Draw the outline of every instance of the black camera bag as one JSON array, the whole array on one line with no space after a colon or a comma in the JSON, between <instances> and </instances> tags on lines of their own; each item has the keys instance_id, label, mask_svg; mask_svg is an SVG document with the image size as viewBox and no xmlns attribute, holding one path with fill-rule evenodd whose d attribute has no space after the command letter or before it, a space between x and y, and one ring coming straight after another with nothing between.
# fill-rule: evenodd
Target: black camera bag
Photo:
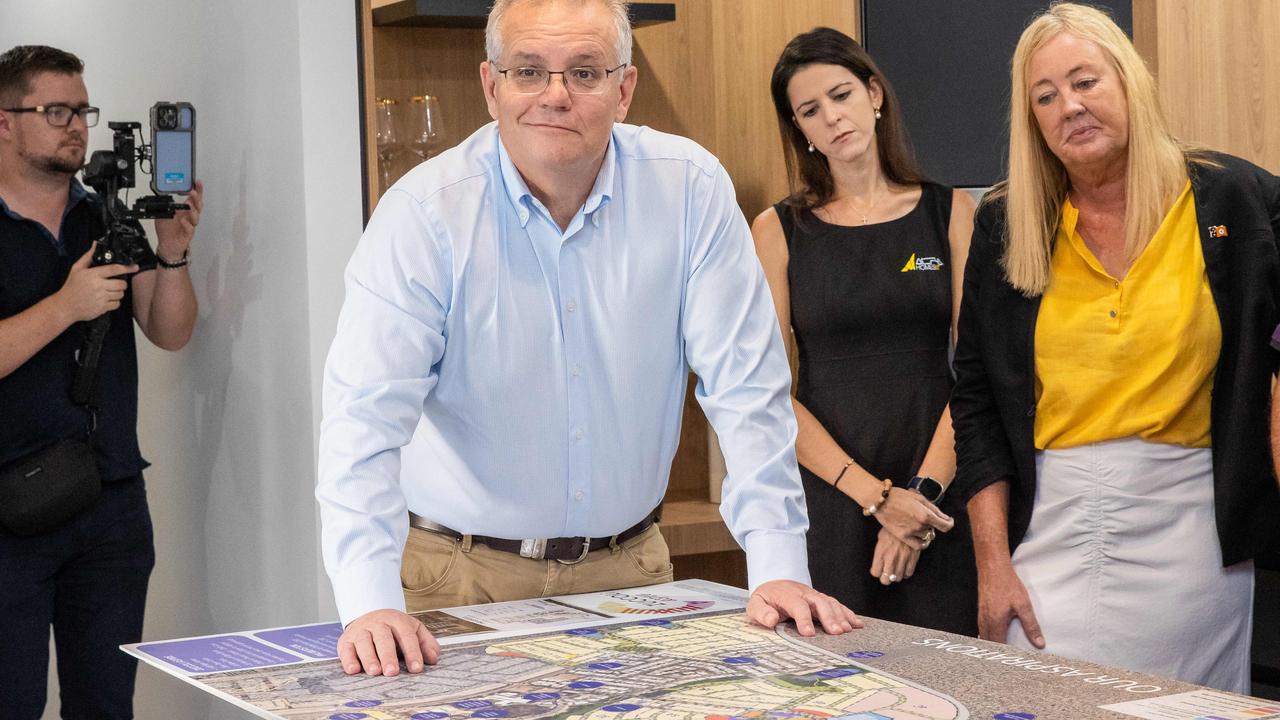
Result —
<instances>
[{"instance_id":1,"label":"black camera bag","mask_svg":"<svg viewBox=\"0 0 1280 720\"><path fill-rule=\"evenodd\" d=\"M84 437L59 439L47 446L0 467L0 525L17 536L37 535L55 529L95 503L101 494L102 485L95 454L90 442L97 425L97 413L94 401L100 355L109 326L111 313L107 312L85 324L85 337L81 349L73 358L73 379L70 399L85 410L88 420ZM103 247L100 241L94 255L96 264Z\"/></svg>"},{"instance_id":2,"label":"black camera bag","mask_svg":"<svg viewBox=\"0 0 1280 720\"><path fill-rule=\"evenodd\" d=\"M78 439L62 439L40 450L0 467L0 525L15 535L28 536L40 534L58 527L95 502L101 493L101 482L93 449L88 442Z\"/></svg>"}]
</instances>

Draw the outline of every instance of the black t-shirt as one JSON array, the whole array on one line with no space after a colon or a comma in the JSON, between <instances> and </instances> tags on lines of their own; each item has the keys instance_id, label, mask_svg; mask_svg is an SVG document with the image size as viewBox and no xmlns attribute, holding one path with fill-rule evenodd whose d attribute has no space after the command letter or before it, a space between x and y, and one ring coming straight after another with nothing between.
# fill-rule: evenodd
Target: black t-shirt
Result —
<instances>
[{"instance_id":1,"label":"black t-shirt","mask_svg":"<svg viewBox=\"0 0 1280 720\"><path fill-rule=\"evenodd\" d=\"M74 372L73 357L84 341L87 322L72 325L13 372L0 379L0 465L48 445L59 438L82 437L86 427L87 413L70 399L70 389ZM37 222L20 217L0 201L0 319L16 315L61 289L73 264L103 232L99 201L73 181L71 199L63 220L60 238L54 238ZM140 455L137 438L137 393L138 379L131 291L127 291L120 307L114 311L102 350L97 378L98 420L93 442L104 482L135 476L149 464ZM150 253L137 264L145 271L155 268L155 256Z\"/></svg>"}]
</instances>

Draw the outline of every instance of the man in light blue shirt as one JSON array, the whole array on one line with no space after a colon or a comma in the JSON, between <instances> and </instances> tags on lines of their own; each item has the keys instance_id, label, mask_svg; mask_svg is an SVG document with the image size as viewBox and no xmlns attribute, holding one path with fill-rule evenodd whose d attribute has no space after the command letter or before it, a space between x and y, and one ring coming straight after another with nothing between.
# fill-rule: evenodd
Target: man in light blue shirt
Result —
<instances>
[{"instance_id":1,"label":"man in light blue shirt","mask_svg":"<svg viewBox=\"0 0 1280 720\"><path fill-rule=\"evenodd\" d=\"M348 673L397 674L397 648L412 673L437 660L440 648L422 625L403 611L463 599L504 599L514 577L524 597L590 589L591 578L670 579L666 548L649 519L663 497L678 436L688 367L698 375L697 397L720 438L728 468L721 513L748 557L751 619L768 627L792 617L803 634L812 634L815 616L829 633L845 632L861 624L850 610L808 586L805 538L807 520L794 452L796 427L789 396L790 374L772 302L728 176L713 156L686 139L620 123L637 85L624 1L499 0L491 14L481 75L493 123L405 176L383 196L347 269L345 302L326 367L318 497L322 511L324 556L344 625L338 653ZM645 568L627 541L658 549L663 569ZM471 572L462 589L454 575Z\"/></svg>"}]
</instances>

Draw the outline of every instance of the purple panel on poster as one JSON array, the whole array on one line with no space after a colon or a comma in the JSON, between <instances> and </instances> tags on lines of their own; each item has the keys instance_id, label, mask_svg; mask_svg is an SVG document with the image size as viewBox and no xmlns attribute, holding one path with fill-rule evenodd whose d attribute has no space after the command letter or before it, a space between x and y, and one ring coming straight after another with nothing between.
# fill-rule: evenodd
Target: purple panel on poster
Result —
<instances>
[{"instance_id":1,"label":"purple panel on poster","mask_svg":"<svg viewBox=\"0 0 1280 720\"><path fill-rule=\"evenodd\" d=\"M289 649L300 654L317 659L337 658L336 644L342 632L341 623L328 623L330 624L304 626L254 632L255 637Z\"/></svg>"},{"instance_id":2,"label":"purple panel on poster","mask_svg":"<svg viewBox=\"0 0 1280 720\"><path fill-rule=\"evenodd\" d=\"M224 635L167 642L149 643L138 646L139 650L181 669L193 673L216 672L252 668L296 662L298 658L244 636L238 635Z\"/></svg>"}]
</instances>

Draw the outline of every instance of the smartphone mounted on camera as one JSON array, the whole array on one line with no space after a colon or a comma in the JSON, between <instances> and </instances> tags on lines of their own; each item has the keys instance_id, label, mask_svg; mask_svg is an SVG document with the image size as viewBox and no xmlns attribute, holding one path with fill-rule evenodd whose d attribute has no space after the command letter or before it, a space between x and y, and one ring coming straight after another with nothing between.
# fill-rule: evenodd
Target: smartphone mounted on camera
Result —
<instances>
[{"instance_id":1,"label":"smartphone mounted on camera","mask_svg":"<svg viewBox=\"0 0 1280 720\"><path fill-rule=\"evenodd\" d=\"M192 191L195 174L195 137L196 115L194 107L187 102L157 102L150 111L152 159L151 188L155 193L186 194Z\"/></svg>"}]
</instances>

